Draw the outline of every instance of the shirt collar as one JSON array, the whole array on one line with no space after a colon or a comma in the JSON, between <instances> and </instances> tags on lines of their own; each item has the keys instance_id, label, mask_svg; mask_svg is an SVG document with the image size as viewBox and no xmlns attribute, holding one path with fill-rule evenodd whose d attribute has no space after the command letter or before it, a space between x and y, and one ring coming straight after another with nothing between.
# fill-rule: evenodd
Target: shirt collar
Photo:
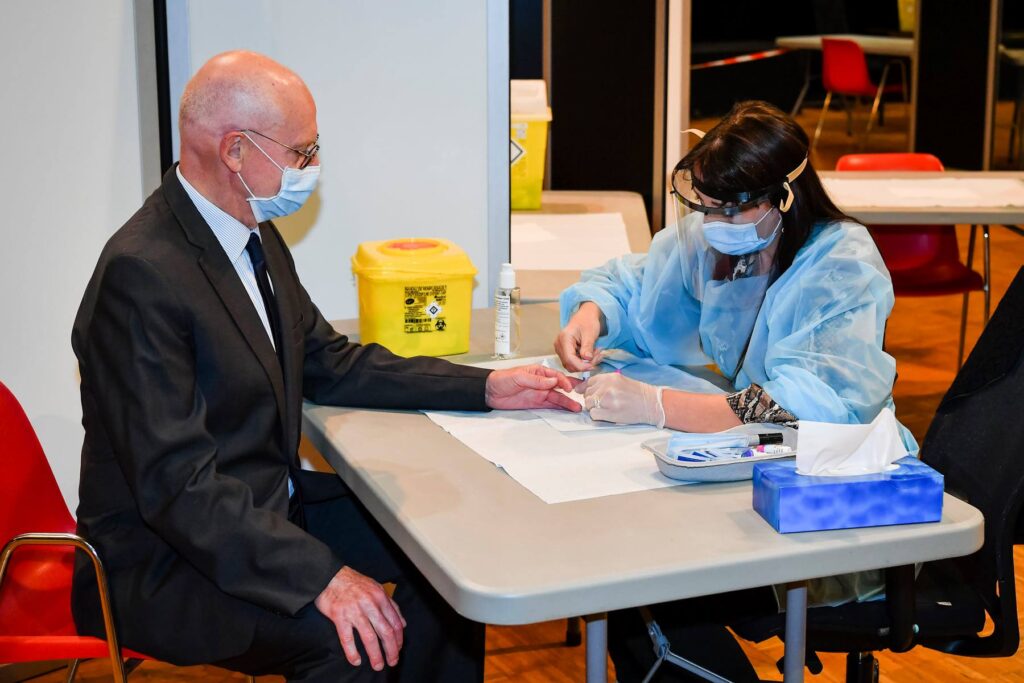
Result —
<instances>
[{"instance_id":1,"label":"shirt collar","mask_svg":"<svg viewBox=\"0 0 1024 683\"><path fill-rule=\"evenodd\" d=\"M176 174L185 191L202 217L211 229L229 259L234 264L244 251L250 237L253 232L260 236L258 227L251 229L212 203L196 190L186 179L182 173L179 165L176 169Z\"/></svg>"}]
</instances>

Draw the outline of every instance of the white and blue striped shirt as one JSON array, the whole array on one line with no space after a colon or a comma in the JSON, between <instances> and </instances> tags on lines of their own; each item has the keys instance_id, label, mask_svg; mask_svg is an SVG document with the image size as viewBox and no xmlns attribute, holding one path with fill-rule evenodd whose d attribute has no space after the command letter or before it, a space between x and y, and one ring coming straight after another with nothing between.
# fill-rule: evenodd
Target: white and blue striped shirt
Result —
<instances>
[{"instance_id":1,"label":"white and blue striped shirt","mask_svg":"<svg viewBox=\"0 0 1024 683\"><path fill-rule=\"evenodd\" d=\"M209 226L232 264L253 304L272 345L274 345L273 335L265 306L259 290L251 260L245 248L252 232L259 234L259 227L251 229L215 205L199 193L184 177L179 166L176 170L176 174L184 189L202 217Z\"/></svg>"}]
</instances>

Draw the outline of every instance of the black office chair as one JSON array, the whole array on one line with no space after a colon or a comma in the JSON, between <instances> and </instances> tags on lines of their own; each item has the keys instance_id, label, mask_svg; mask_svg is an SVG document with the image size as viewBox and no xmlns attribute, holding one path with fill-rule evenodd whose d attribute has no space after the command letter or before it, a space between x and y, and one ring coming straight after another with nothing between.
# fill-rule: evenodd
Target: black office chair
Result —
<instances>
[{"instance_id":1,"label":"black office chair","mask_svg":"<svg viewBox=\"0 0 1024 683\"><path fill-rule=\"evenodd\" d=\"M978 508L985 516L984 547L969 557L925 563L916 577L913 565L886 570L887 596L884 600L808 610L807 639L809 666L821 664L814 652L843 652L847 653L846 682L865 683L878 681L878 666L873 651L905 652L919 645L947 653L973 657L1005 657L1015 654L1019 641L1013 558L1013 544L1024 543L1024 526L1019 524L1024 500L1024 421L1020 407L1024 404L1024 268L1021 268L978 342L943 399L922 445L922 459L945 476L946 491ZM743 638L759 641L775 636L784 637L784 618L775 616L733 625ZM989 635L979 635L988 614L995 627Z\"/></svg>"}]
</instances>

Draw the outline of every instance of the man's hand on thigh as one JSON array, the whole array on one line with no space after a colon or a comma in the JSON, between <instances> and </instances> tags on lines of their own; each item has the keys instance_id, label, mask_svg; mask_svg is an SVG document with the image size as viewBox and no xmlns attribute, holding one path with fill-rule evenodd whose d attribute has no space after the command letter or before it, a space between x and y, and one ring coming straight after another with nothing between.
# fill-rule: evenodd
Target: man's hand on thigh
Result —
<instances>
[{"instance_id":1,"label":"man's hand on thigh","mask_svg":"<svg viewBox=\"0 0 1024 683\"><path fill-rule=\"evenodd\" d=\"M403 641L403 630L406 624L397 605L376 581L347 567L343 567L314 601L316 608L334 623L343 649L348 660L353 666L359 666L361 661L356 645L354 632L358 633L373 669L379 671L384 668L385 660L389 666L396 666ZM382 643L384 648L383 657L380 647Z\"/></svg>"}]
</instances>

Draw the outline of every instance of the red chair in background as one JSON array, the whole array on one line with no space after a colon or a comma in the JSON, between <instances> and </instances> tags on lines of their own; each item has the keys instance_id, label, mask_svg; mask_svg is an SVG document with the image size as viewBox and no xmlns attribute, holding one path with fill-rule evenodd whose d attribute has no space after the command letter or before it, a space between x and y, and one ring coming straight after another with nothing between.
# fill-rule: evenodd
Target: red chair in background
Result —
<instances>
[{"instance_id":1,"label":"red chair in background","mask_svg":"<svg viewBox=\"0 0 1024 683\"><path fill-rule=\"evenodd\" d=\"M126 673L122 658L145 659L144 655L119 648L111 610L105 573L99 557L89 543L75 534L75 521L68 509L34 431L19 403L6 386L0 383L0 450L4 455L4 476L0 478L0 541L5 543L0 554L0 662L9 663L69 659L68 680L73 680L80 659L110 657L116 683L125 683ZM96 572L108 640L78 635L71 614L71 586L75 547L89 555Z\"/></svg>"},{"instance_id":2,"label":"red chair in background","mask_svg":"<svg viewBox=\"0 0 1024 683\"><path fill-rule=\"evenodd\" d=\"M889 70L893 62L886 64L877 85L871 81L864 52L859 44L851 40L822 37L822 81L826 95L811 145L813 151L820 136L833 94L839 94L845 97L853 97L855 102L861 98L874 98L866 129L860 145L862 150L865 146L884 94L901 94L907 102L907 86L906 65L901 61L894 61L901 69L901 84L887 84ZM847 105L847 134L852 135L852 108Z\"/></svg>"},{"instance_id":3,"label":"red chair in background","mask_svg":"<svg viewBox=\"0 0 1024 683\"><path fill-rule=\"evenodd\" d=\"M955 225L880 225L869 226L872 236L891 275L895 296L935 296L963 293L963 299L958 356L958 368L962 366L969 297L970 292L981 291L984 295L984 323L988 323L990 312L990 250L988 225L983 225L983 275L972 269L977 226L972 224L966 265L961 263ZM842 156L837 162L836 171L943 171L944 167L938 158L930 154L914 153L882 153L878 154L854 154Z\"/></svg>"}]
</instances>

